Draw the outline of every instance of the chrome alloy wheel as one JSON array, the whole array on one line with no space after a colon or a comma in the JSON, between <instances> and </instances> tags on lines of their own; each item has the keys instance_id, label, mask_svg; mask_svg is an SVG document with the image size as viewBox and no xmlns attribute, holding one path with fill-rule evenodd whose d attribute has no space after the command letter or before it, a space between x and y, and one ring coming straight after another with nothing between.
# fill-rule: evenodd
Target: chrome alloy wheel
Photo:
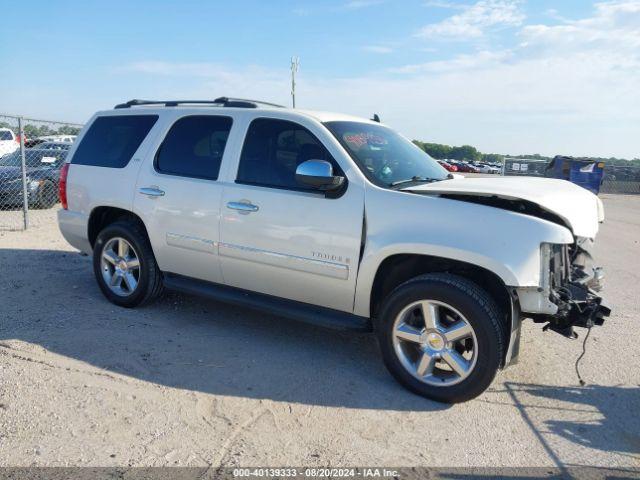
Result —
<instances>
[{"instance_id":1,"label":"chrome alloy wheel","mask_svg":"<svg viewBox=\"0 0 640 480\"><path fill-rule=\"evenodd\" d=\"M433 386L447 386L457 384L469 376L475 367L477 356L477 342L475 332L467 319L450 305L434 300L421 300L410 304L397 315L393 327L393 343L395 351L404 368L412 375L420 381Z\"/></svg>"},{"instance_id":2,"label":"chrome alloy wheel","mask_svg":"<svg viewBox=\"0 0 640 480\"><path fill-rule=\"evenodd\" d=\"M105 283L114 294L125 297L131 295L135 290L140 279L140 263L139 258L135 250L129 242L123 238L119 237L115 237L106 242L102 250L101 259L101 269L103 278Z\"/></svg>"}]
</instances>

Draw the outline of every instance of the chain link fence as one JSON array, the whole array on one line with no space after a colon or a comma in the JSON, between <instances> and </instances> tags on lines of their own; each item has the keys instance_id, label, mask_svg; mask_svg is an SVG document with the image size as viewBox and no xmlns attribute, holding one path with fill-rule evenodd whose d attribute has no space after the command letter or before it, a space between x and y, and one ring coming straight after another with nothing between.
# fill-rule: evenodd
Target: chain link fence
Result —
<instances>
[{"instance_id":1,"label":"chain link fence","mask_svg":"<svg viewBox=\"0 0 640 480\"><path fill-rule=\"evenodd\" d=\"M627 166L613 165L605 166L603 184L602 182L601 193L615 193L640 194L640 166L635 166L631 165Z\"/></svg>"},{"instance_id":2,"label":"chain link fence","mask_svg":"<svg viewBox=\"0 0 640 480\"><path fill-rule=\"evenodd\" d=\"M54 222L57 208L60 208L58 188L60 171L65 161L68 152L83 125L63 122L40 120L8 115L0 115L0 230L22 230L38 224Z\"/></svg>"}]
</instances>

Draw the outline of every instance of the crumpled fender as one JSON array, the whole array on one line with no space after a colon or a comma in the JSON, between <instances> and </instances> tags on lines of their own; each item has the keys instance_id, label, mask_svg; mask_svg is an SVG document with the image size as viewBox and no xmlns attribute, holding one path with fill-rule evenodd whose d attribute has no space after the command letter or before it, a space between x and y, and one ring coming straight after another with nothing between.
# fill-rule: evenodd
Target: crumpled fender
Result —
<instances>
[{"instance_id":1,"label":"crumpled fender","mask_svg":"<svg viewBox=\"0 0 640 480\"><path fill-rule=\"evenodd\" d=\"M354 314L369 316L371 293L377 270L385 259L395 254L408 254L427 255L451 259L472 264L493 272L508 286L539 286L541 279L541 267L540 244L544 242L564 244L573 243L573 234L565 227L539 218L497 208L434 196L385 190L370 185L366 188L378 190L373 195L365 194L365 211L366 231L365 246L359 268L354 305Z\"/></svg>"}]
</instances>

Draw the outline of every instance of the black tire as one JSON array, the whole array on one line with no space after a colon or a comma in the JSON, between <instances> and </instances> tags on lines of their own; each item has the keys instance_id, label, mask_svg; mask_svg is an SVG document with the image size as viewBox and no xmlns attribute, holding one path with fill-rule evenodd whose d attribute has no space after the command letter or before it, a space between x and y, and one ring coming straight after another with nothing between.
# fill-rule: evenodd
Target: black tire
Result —
<instances>
[{"instance_id":1,"label":"black tire","mask_svg":"<svg viewBox=\"0 0 640 480\"><path fill-rule=\"evenodd\" d=\"M42 184L38 190L36 195L36 199L34 207L40 209L49 209L53 207L59 201L57 188L51 181L47 181Z\"/></svg>"},{"instance_id":2,"label":"black tire","mask_svg":"<svg viewBox=\"0 0 640 480\"><path fill-rule=\"evenodd\" d=\"M119 220L105 227L98 235L93 250L93 265L95 277L102 292L108 300L117 305L128 308L133 308L147 304L156 299L163 291L163 279L144 228L138 222L131 220ZM138 284L130 295L122 296L115 294L106 283L103 277L101 269L101 258L104 245L113 237L121 237L131 244L136 252L140 263Z\"/></svg>"},{"instance_id":3,"label":"black tire","mask_svg":"<svg viewBox=\"0 0 640 480\"><path fill-rule=\"evenodd\" d=\"M486 390L493 380L501 364L505 345L504 331L501 325L501 316L495 301L483 290L474 283L464 278L451 274L436 273L419 276L397 287L384 301L375 322L376 332L386 367L398 382L411 391L421 396L441 402L450 403L462 402L475 398ZM455 385L437 386L422 382L409 372L403 365L393 345L393 325L398 314L407 306L414 302L426 299L435 300L452 306L464 316L473 329L477 340L477 357L475 365L469 376Z\"/></svg>"}]
</instances>

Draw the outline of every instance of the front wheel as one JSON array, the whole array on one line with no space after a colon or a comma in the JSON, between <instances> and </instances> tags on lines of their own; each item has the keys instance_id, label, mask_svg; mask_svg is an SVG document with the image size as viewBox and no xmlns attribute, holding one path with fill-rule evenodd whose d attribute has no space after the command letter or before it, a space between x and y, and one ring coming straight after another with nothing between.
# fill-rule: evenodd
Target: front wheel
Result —
<instances>
[{"instance_id":1,"label":"front wheel","mask_svg":"<svg viewBox=\"0 0 640 480\"><path fill-rule=\"evenodd\" d=\"M403 386L420 395L435 400L448 403L462 402L474 398L484 392L493 380L500 365L505 344L504 333L501 327L499 310L491 297L474 283L456 275L438 273L419 276L397 287L385 300L376 321L376 330L385 364L390 372Z\"/></svg>"}]
</instances>

